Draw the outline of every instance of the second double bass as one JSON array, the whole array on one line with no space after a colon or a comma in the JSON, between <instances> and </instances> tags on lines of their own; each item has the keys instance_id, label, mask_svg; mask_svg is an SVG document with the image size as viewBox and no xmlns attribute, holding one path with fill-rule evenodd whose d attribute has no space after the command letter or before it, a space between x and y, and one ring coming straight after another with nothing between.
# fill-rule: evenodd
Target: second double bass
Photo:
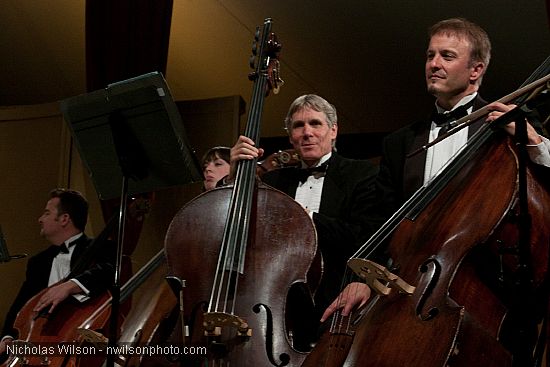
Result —
<instances>
[{"instance_id":1,"label":"second double bass","mask_svg":"<svg viewBox=\"0 0 550 367\"><path fill-rule=\"evenodd\" d=\"M182 315L185 324L181 343L185 346L204 346L208 354L185 360L184 365L249 366L298 366L305 356L292 348L285 310L288 306L286 296L292 284L307 282L307 274L317 253L315 229L311 220L302 207L286 195L276 190L256 183L256 163L252 161L241 161L238 166L234 185L208 191L191 201L176 214L166 234L165 247L170 276L178 278L181 284ZM280 46L271 31L271 19L266 19L261 36L257 34L257 67L253 75L254 89L245 135L258 142L260 121L264 98L267 91L278 88L277 57Z\"/></svg>"},{"instance_id":2,"label":"second double bass","mask_svg":"<svg viewBox=\"0 0 550 367\"><path fill-rule=\"evenodd\" d=\"M550 236L548 221L550 194L547 169L526 163L522 152L503 131L493 131L485 124L458 157L449 164L445 170L427 185L418 190L367 243L357 257L368 257L369 252L389 238L389 251L393 260L391 272L371 261L357 258L350 260L350 266L367 279L381 279L382 283L368 283L378 286L382 295L372 300L358 326L354 328L354 339L348 352L335 364L325 363L328 359L320 348L320 358L315 365L348 366L516 366L535 365L533 351L536 344L537 322L541 317L539 304L548 298L545 282L547 277ZM529 89L548 81L548 76L521 89Z\"/></svg>"}]
</instances>

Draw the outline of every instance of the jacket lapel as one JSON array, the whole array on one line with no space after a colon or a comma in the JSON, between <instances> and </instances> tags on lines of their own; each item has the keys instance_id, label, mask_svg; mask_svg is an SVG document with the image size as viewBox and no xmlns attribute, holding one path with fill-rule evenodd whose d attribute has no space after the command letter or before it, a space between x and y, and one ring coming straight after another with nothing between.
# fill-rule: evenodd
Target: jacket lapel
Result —
<instances>
[{"instance_id":1,"label":"jacket lapel","mask_svg":"<svg viewBox=\"0 0 550 367\"><path fill-rule=\"evenodd\" d=\"M319 213L326 215L336 215L338 210L338 205L341 201L342 193L340 188L341 186L338 180L338 175L335 175L334 172L340 172L341 158L333 151L332 155L329 162L326 174L324 178L323 186L321 196L321 201L319 209Z\"/></svg>"},{"instance_id":2,"label":"jacket lapel","mask_svg":"<svg viewBox=\"0 0 550 367\"><path fill-rule=\"evenodd\" d=\"M402 189L405 197L409 197L417 189L423 185L424 179L424 175L427 152L424 149L423 151L409 158L405 158L403 181L403 185ZM419 149L428 142L429 134L429 123L424 125L424 128L414 134L412 146L407 153L408 154Z\"/></svg>"}]
</instances>

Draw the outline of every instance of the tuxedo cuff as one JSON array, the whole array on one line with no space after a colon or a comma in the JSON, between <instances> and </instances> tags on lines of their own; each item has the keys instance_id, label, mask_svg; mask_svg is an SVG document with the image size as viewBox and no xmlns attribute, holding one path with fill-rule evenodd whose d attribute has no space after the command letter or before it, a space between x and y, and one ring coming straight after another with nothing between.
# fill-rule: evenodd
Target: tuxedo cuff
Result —
<instances>
[{"instance_id":1,"label":"tuxedo cuff","mask_svg":"<svg viewBox=\"0 0 550 367\"><path fill-rule=\"evenodd\" d=\"M74 298L80 302L84 302L88 300L90 298L89 296L90 292L81 282L74 278L69 280L77 284L82 291L82 293L77 293L72 295Z\"/></svg>"},{"instance_id":2,"label":"tuxedo cuff","mask_svg":"<svg viewBox=\"0 0 550 367\"><path fill-rule=\"evenodd\" d=\"M536 145L527 145L527 151L531 161L537 164L547 166L545 167L550 167L550 140L542 136L542 142Z\"/></svg>"}]
</instances>

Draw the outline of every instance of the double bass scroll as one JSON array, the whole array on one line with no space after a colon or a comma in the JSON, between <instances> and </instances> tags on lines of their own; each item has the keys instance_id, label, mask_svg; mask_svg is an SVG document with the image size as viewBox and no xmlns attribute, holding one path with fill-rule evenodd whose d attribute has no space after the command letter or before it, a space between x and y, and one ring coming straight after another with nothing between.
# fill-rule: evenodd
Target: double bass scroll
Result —
<instances>
[{"instance_id":1,"label":"double bass scroll","mask_svg":"<svg viewBox=\"0 0 550 367\"><path fill-rule=\"evenodd\" d=\"M293 149L287 149L285 150L280 150L268 156L263 160L258 162L257 169L257 173L260 178L264 173L274 170L286 167L295 167L301 164L300 158L297 152Z\"/></svg>"}]
</instances>

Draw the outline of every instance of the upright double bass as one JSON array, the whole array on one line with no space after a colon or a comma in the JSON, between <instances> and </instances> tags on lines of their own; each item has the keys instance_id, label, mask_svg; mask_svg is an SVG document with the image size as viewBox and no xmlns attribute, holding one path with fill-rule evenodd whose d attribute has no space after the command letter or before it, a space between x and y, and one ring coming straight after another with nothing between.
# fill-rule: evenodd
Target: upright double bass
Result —
<instances>
[{"instance_id":1,"label":"upright double bass","mask_svg":"<svg viewBox=\"0 0 550 367\"><path fill-rule=\"evenodd\" d=\"M486 123L468 143L467 147L432 181L417 191L357 253L347 264L380 293L366 306L358 321L349 328L350 333L329 335L312 351L304 365L381 367L386 366L458 367L483 366L536 366L537 323L543 315L540 311L548 302L547 280L550 243L550 171L527 161L514 141L500 129L494 130ZM389 269L367 259L374 249L387 242L392 261ZM548 81L548 63L535 72L524 92L530 92ZM476 110L476 118L484 116L487 111ZM458 123L474 119L470 115ZM345 347L345 353L332 358Z\"/></svg>"},{"instance_id":2,"label":"upright double bass","mask_svg":"<svg viewBox=\"0 0 550 367\"><path fill-rule=\"evenodd\" d=\"M287 195L256 181L256 161L239 161L234 184L205 192L184 206L172 220L165 237L165 249L170 277L178 279L181 286L181 306L184 325L181 347L192 347L196 353L204 355L184 356L184 365L257 367L255 366L299 366L305 355L292 348L291 332L287 318L287 294L294 283L307 283L307 275L317 252L316 235L312 220L301 206ZM245 134L258 144L263 101L270 89L276 91L280 83L277 56L280 46L271 30L271 19L265 19L261 36L257 31L255 53L257 57L255 72L251 75L254 82L253 94Z\"/></svg>"}]
</instances>

